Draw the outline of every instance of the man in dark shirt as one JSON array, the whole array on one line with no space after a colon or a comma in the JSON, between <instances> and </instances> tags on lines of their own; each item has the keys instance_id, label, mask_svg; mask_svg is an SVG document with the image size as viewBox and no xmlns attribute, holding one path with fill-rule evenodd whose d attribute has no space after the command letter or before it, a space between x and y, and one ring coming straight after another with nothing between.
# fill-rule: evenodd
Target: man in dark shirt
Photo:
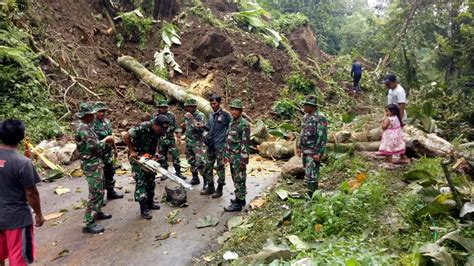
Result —
<instances>
[{"instance_id":1,"label":"man in dark shirt","mask_svg":"<svg viewBox=\"0 0 474 266\"><path fill-rule=\"evenodd\" d=\"M205 169L207 188L201 192L201 195L212 195L212 198L218 198L222 196L223 187L225 184L225 167L223 155L223 150L227 136L227 130L232 118L230 114L222 109L220 105L221 103L221 96L213 96L209 99L213 112L209 114L208 121L208 125L204 128L209 131L206 142L208 147L207 152L208 158L208 162ZM215 163L216 165L216 170L218 177L218 186L216 191L215 189L213 171Z\"/></svg>"},{"instance_id":2,"label":"man in dark shirt","mask_svg":"<svg viewBox=\"0 0 474 266\"><path fill-rule=\"evenodd\" d=\"M5 265L5 260L8 259L10 265L25 265L33 262L35 249L33 241L33 221L30 206L32 207L35 213L35 226L42 226L44 222L44 218L41 211L40 199L36 184L41 181L39 176L32 164L31 161L17 152L17 147L23 139L25 135L25 127L21 121L10 119L0 123L0 230L0 265Z\"/></svg>"},{"instance_id":3,"label":"man in dark shirt","mask_svg":"<svg viewBox=\"0 0 474 266\"><path fill-rule=\"evenodd\" d=\"M351 73L351 77L353 77L353 90L357 92L360 92L360 84L359 84L361 79L363 70L362 67L361 63L357 60L353 60L352 68Z\"/></svg>"}]
</instances>

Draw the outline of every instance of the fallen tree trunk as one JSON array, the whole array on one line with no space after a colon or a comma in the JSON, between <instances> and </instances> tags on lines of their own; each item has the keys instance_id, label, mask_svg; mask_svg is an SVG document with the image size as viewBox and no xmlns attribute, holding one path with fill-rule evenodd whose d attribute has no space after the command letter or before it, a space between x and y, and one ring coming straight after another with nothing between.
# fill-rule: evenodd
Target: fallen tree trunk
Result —
<instances>
[{"instance_id":1,"label":"fallen tree trunk","mask_svg":"<svg viewBox=\"0 0 474 266\"><path fill-rule=\"evenodd\" d=\"M405 139L407 144L407 148L412 149L419 155L430 156L446 156L452 154L454 150L454 148L452 144L440 137L434 134L428 134L412 126L405 126L404 129L405 135Z\"/></svg>"},{"instance_id":2,"label":"fallen tree trunk","mask_svg":"<svg viewBox=\"0 0 474 266\"><path fill-rule=\"evenodd\" d=\"M157 76L151 72L141 64L134 58L129 56L123 56L118 58L119 65L128 71L134 74L136 78L151 86L155 90L172 98L180 102L184 102L188 99L192 99L196 100L198 109L206 114L212 113L212 108L207 100L199 96L197 96L187 92L185 87L180 86L167 81Z\"/></svg>"},{"instance_id":3,"label":"fallen tree trunk","mask_svg":"<svg viewBox=\"0 0 474 266\"><path fill-rule=\"evenodd\" d=\"M202 97L193 94L186 91L186 88L172 83L165 80L157 76L151 72L141 64L134 58L130 56L122 56L117 59L117 61L121 67L134 74L136 78L148 85L153 89L174 99L180 102L184 102L188 99L192 99L196 100L198 109L207 115L213 112L209 102ZM241 114L252 124L254 123L253 119L244 112Z\"/></svg>"}]
</instances>

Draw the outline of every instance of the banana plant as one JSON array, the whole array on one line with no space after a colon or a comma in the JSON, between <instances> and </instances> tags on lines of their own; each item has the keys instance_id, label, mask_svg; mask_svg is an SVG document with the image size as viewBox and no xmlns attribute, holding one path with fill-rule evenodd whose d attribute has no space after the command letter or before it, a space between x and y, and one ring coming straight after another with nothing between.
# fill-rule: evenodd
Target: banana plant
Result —
<instances>
[{"instance_id":1,"label":"banana plant","mask_svg":"<svg viewBox=\"0 0 474 266\"><path fill-rule=\"evenodd\" d=\"M179 32L179 28L173 24L171 23L165 23L163 27L162 26L161 34L162 40L166 46L171 47L173 44L180 45L182 44L180 39Z\"/></svg>"},{"instance_id":2,"label":"banana plant","mask_svg":"<svg viewBox=\"0 0 474 266\"><path fill-rule=\"evenodd\" d=\"M179 64L175 61L174 56L174 54L173 54L168 46L166 46L163 50L159 52L155 52L154 56L154 60L155 68L160 69L167 69L167 67L170 67L175 71L181 74L182 74L182 70L180 68Z\"/></svg>"}]
</instances>

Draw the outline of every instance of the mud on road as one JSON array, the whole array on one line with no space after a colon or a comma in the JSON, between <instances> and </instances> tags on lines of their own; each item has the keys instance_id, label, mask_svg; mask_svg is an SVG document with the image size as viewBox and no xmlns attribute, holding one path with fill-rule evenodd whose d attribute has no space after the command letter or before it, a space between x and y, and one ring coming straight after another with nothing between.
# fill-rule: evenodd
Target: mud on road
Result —
<instances>
[{"instance_id":1,"label":"mud on road","mask_svg":"<svg viewBox=\"0 0 474 266\"><path fill-rule=\"evenodd\" d=\"M64 215L59 218L47 221L43 227L36 229L37 257L36 265L186 265L193 264L193 259L217 247L217 239L226 229L225 225L228 219L241 213L225 213L222 208L227 205L233 196L234 189L230 174L226 174L226 183L224 197L217 199L199 195L203 185L197 185L194 190L188 193L188 201L189 207L183 208L170 207L165 203L161 203L161 209L157 211L152 211L153 220L145 220L140 218L138 204L133 201L134 182L131 174L116 175L116 185L121 193L125 193L124 199L109 201L103 210L113 214L113 219L98 222L107 229L102 235L92 235L81 233L84 210L73 207L87 197L87 185L84 177L75 178L71 179L67 177L52 183L44 183L39 187L42 203L43 211L45 215L67 210ZM248 168L248 202L276 182L280 167L277 162L257 159L254 155ZM209 227L201 229L196 228L197 221L208 215L219 218L219 224L215 227ZM161 181L157 180L155 200L161 200L166 185L173 185L170 180ZM172 226L165 217L171 212L178 209L180 213L176 216L178 223ZM70 193L58 195L53 192L59 185L71 189ZM156 236L170 233L170 237L163 240L156 240Z\"/></svg>"}]
</instances>

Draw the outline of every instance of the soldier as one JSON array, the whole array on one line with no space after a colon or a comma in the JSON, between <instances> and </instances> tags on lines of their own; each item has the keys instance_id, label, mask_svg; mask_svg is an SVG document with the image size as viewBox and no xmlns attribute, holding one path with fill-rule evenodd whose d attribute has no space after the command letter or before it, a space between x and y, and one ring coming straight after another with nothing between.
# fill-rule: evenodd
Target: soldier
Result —
<instances>
[{"instance_id":1,"label":"soldier","mask_svg":"<svg viewBox=\"0 0 474 266\"><path fill-rule=\"evenodd\" d=\"M235 200L231 200L231 204L227 207L223 207L226 212L240 211L246 205L246 166L249 162L250 146L250 124L242 117L243 107L241 100L233 100L229 106L232 117L232 120L229 126L225 147L224 155L225 161L230 163L231 173L235 188Z\"/></svg>"},{"instance_id":2,"label":"soldier","mask_svg":"<svg viewBox=\"0 0 474 266\"><path fill-rule=\"evenodd\" d=\"M157 147L160 137L165 135L170 122L166 116L162 115L158 115L153 122L145 122L136 127L132 128L124 134L123 138L129 150L129 158L136 183L136 186L134 195L135 201L139 202L141 216L145 219L152 219L149 209L156 210L160 209L160 206L154 202L155 178L155 174L144 172L136 162L139 158L141 156L145 154L156 155Z\"/></svg>"},{"instance_id":3,"label":"soldier","mask_svg":"<svg viewBox=\"0 0 474 266\"><path fill-rule=\"evenodd\" d=\"M206 185L206 181L204 169L207 162L206 147L204 143L205 138L204 135L204 126L206 122L204 114L197 110L197 104L195 99L188 99L184 105L187 112L185 115L185 122L182 127L186 137L186 156L191 168L192 176L191 185L201 184L198 175L198 171L203 176L204 184L204 189Z\"/></svg>"},{"instance_id":4,"label":"soldier","mask_svg":"<svg viewBox=\"0 0 474 266\"><path fill-rule=\"evenodd\" d=\"M225 167L223 155L225 142L227 137L227 130L232 118L230 114L222 109L220 105L221 101L221 96L212 96L209 100L214 113L209 114L208 124L204 128L209 132L206 139L208 161L205 169L206 177L207 189L202 191L200 195L212 195L212 198L218 198L222 196L223 187L225 184ZM218 177L218 186L216 191L214 185L213 168L216 163L216 170Z\"/></svg>"},{"instance_id":5,"label":"soldier","mask_svg":"<svg viewBox=\"0 0 474 266\"><path fill-rule=\"evenodd\" d=\"M171 154L173 165L176 175L183 179L187 179L181 173L181 169L179 155L179 151L177 147L177 143L179 145L181 141L181 134L177 131L178 127L176 120L176 116L168 110L169 107L166 100L160 100L158 103L158 110L157 115L163 115L167 116L170 121L168 129L165 135L161 138L160 144L158 148L159 152L163 157L160 163L164 169L168 169L168 164L167 159L168 153ZM176 138L174 137L176 133Z\"/></svg>"},{"instance_id":6,"label":"soldier","mask_svg":"<svg viewBox=\"0 0 474 266\"><path fill-rule=\"evenodd\" d=\"M301 137L297 152L298 152L298 156L302 157L308 189L308 194L311 199L314 192L318 187L320 164L321 157L323 156L325 150L325 146L327 142L327 132L328 122L325 116L317 110L317 99L313 96L308 96L303 102L305 115L304 116L301 127Z\"/></svg>"},{"instance_id":7,"label":"soldier","mask_svg":"<svg viewBox=\"0 0 474 266\"><path fill-rule=\"evenodd\" d=\"M111 145L113 144L113 138L108 136L101 140L99 140L97 134L94 132L92 124L94 120L95 109L87 103L81 103L79 112L75 115L82 120L81 121L76 130L75 138L80 156L81 164L82 169L88 183L89 191L88 201L84 217L85 226L82 231L86 233L98 234L104 231L103 227L95 223L95 220L102 220L112 218L112 215L101 211L104 201L104 190L103 167L102 157L106 149L106 144Z\"/></svg>"},{"instance_id":8,"label":"soldier","mask_svg":"<svg viewBox=\"0 0 474 266\"><path fill-rule=\"evenodd\" d=\"M117 149L114 142L113 145L106 145L104 155L103 153L102 159L104 166L103 171L104 173L105 189L107 192L107 199L111 200L116 199L120 199L125 197L114 190L115 182L114 177L115 171L113 159L118 157ZM113 132L111 123L106 117L106 111L111 111L107 107L104 102L96 102L95 105L96 118L93 123L93 128L99 139L101 140L108 136L112 136Z\"/></svg>"}]
</instances>

